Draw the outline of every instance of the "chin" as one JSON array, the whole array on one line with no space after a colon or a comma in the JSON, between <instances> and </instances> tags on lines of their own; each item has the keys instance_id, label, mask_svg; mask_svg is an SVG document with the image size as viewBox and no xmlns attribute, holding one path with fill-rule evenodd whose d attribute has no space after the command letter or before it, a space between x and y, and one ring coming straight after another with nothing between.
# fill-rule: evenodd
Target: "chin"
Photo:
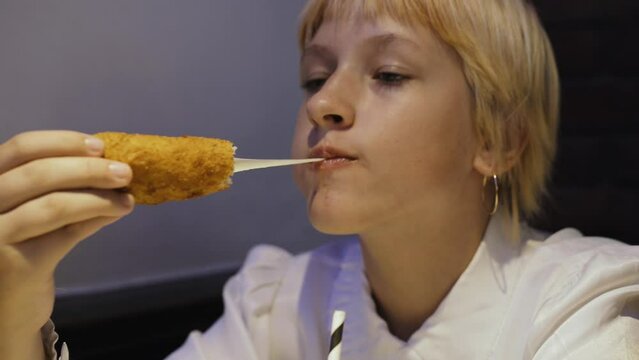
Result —
<instances>
[{"instance_id":1,"label":"chin","mask_svg":"<svg viewBox=\"0 0 639 360\"><path fill-rule=\"evenodd\" d=\"M349 224L346 224L342 222L336 221L332 221L325 219L318 219L312 216L308 216L313 227L318 231L324 234L331 235L351 235L359 233Z\"/></svg>"},{"instance_id":2,"label":"chin","mask_svg":"<svg viewBox=\"0 0 639 360\"><path fill-rule=\"evenodd\" d=\"M328 199L320 199L316 197L309 199L308 208L308 217L313 227L318 231L325 234L336 235L350 235L359 233L361 229L361 214L352 206L353 204L346 201L328 201Z\"/></svg>"}]
</instances>

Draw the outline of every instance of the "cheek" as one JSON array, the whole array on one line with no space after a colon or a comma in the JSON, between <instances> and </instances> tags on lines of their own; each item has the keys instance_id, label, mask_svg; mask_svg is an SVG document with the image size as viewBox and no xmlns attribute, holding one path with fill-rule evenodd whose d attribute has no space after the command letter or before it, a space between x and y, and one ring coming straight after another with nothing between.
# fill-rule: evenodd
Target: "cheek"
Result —
<instances>
[{"instance_id":1,"label":"cheek","mask_svg":"<svg viewBox=\"0 0 639 360\"><path fill-rule=\"evenodd\" d=\"M415 101L411 104L407 104L395 113L387 114L385 124L371 127L367 138L376 146L370 148L371 164L376 175L372 180L380 191L380 195L384 193L389 203L402 205L423 198L444 197L457 190L472 169L474 138L472 134L472 122L467 111L460 106L441 106L447 102L429 103Z\"/></svg>"},{"instance_id":2,"label":"cheek","mask_svg":"<svg viewBox=\"0 0 639 360\"><path fill-rule=\"evenodd\" d=\"M441 85L434 89L430 87L426 88L422 100L415 99L405 106L403 116L396 116L402 121L397 126L398 131L395 137L395 142L402 145L397 151L411 157L410 153L413 153L412 158L437 169L453 169L462 163L468 163L474 148L474 135L469 95L460 79L460 86L448 86Z\"/></svg>"},{"instance_id":3,"label":"cheek","mask_svg":"<svg viewBox=\"0 0 639 360\"><path fill-rule=\"evenodd\" d=\"M419 138L414 134L407 138L412 141L407 141L397 150L399 158L403 158L398 165L407 168L399 171L410 172L410 174L404 174L408 182L421 188L430 189L446 189L463 179L472 168L472 153L470 145L473 140L465 135L463 130L448 126L446 129L434 129L422 132Z\"/></svg>"}]
</instances>

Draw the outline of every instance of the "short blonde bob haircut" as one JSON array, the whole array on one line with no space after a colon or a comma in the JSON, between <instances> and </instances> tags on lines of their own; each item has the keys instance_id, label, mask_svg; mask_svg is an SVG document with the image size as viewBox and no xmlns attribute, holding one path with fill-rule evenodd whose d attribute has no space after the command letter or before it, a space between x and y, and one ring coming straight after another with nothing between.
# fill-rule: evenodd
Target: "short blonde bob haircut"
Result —
<instances>
[{"instance_id":1,"label":"short blonde bob haircut","mask_svg":"<svg viewBox=\"0 0 639 360\"><path fill-rule=\"evenodd\" d=\"M521 215L528 219L539 211L541 198L546 192L546 187L555 154L559 109L559 80L552 47L533 7L524 0L310 0L302 14L299 32L299 42L302 52L326 19L343 20L356 16L372 21L382 17L388 17L407 26L425 26L432 30L460 56L466 80L472 95L472 105L476 134L486 149L490 150L496 160L492 168L501 181L501 197L506 203L512 220L517 224Z\"/></svg>"}]
</instances>

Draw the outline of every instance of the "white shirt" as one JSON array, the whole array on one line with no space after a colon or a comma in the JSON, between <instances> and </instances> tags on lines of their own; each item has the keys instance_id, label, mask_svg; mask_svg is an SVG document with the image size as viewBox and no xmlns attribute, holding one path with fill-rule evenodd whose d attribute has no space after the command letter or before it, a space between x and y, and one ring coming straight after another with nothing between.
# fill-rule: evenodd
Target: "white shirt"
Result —
<instances>
[{"instance_id":1,"label":"white shirt","mask_svg":"<svg viewBox=\"0 0 639 360\"><path fill-rule=\"evenodd\" d=\"M575 229L565 229L549 237L526 227L521 228L524 241L516 244L507 239L508 228L496 217L490 223L483 240L469 265L436 311L406 343L391 335L384 321L377 315L364 272L359 243L355 240L340 241L296 257L272 246L259 246L251 251L241 271L229 281L224 290L225 315L204 334L192 332L183 347L167 358L173 360L244 359L248 360L325 359L327 355L331 313L338 308L347 313L342 346L342 359L536 359L639 359L639 249L609 239L584 237Z\"/></svg>"},{"instance_id":2,"label":"white shirt","mask_svg":"<svg viewBox=\"0 0 639 360\"><path fill-rule=\"evenodd\" d=\"M471 262L432 316L405 342L393 336L376 312L364 271L360 246L357 240L339 240L311 252L296 256L274 246L256 246L249 254L240 272L229 280L224 289L225 314L206 333L192 332L182 347L169 356L166 360L318 360L327 358L331 315L337 309L346 311L341 359L348 360L516 359L550 360L555 359L639 359L639 246L630 246L610 239L586 237L574 229L565 229L548 237L526 226L522 226L522 241L517 243L509 239L510 228L497 216L491 220L484 237Z\"/></svg>"}]
</instances>

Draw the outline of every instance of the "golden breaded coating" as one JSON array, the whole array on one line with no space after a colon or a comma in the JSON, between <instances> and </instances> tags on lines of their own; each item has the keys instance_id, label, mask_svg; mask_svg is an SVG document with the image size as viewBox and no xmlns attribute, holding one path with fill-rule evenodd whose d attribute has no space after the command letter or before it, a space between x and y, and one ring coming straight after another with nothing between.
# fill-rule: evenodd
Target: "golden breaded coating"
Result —
<instances>
[{"instance_id":1,"label":"golden breaded coating","mask_svg":"<svg viewBox=\"0 0 639 360\"><path fill-rule=\"evenodd\" d=\"M230 178L234 170L234 147L230 141L219 139L186 136L174 137L113 132L102 132L94 135L105 142L105 158L130 164L133 172L133 178L128 189L138 204L157 204L167 201L188 199L224 190L230 187Z\"/></svg>"}]
</instances>

